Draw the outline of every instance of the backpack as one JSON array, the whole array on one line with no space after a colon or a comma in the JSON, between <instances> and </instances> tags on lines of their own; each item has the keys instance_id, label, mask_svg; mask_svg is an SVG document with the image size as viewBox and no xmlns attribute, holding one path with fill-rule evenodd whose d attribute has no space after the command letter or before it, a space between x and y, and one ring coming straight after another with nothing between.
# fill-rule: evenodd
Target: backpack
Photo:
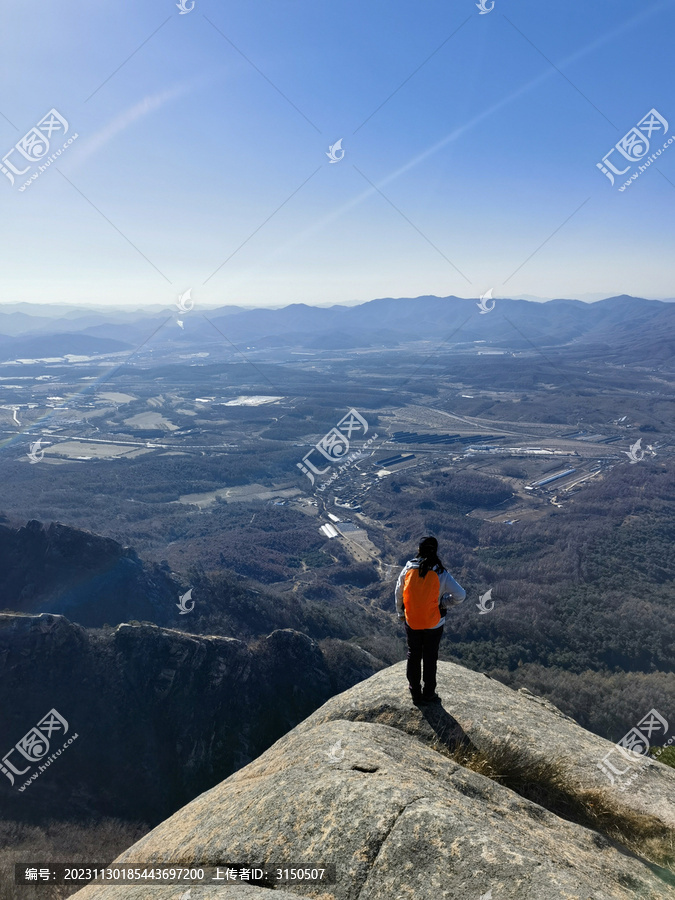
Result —
<instances>
[{"instance_id":1,"label":"backpack","mask_svg":"<svg viewBox=\"0 0 675 900\"><path fill-rule=\"evenodd\" d=\"M406 620L410 628L417 630L433 628L438 624L443 613L439 602L440 582L438 575L433 569L429 570L423 579L421 578L417 567L411 567L405 575L403 586L403 603L405 611Z\"/></svg>"}]
</instances>

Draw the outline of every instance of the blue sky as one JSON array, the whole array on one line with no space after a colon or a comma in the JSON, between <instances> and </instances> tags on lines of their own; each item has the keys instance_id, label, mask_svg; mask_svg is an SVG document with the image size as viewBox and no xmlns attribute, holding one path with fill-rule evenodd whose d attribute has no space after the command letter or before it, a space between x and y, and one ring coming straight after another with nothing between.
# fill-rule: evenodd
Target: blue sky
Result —
<instances>
[{"instance_id":1,"label":"blue sky","mask_svg":"<svg viewBox=\"0 0 675 900\"><path fill-rule=\"evenodd\" d=\"M480 15L474 0L407 2L264 2L228 4L197 0L192 11L181 16L174 0L76 2L57 5L12 4L3 8L0 109L0 156L4 156L53 107L68 121L68 135L54 142L50 152L76 133L78 138L22 192L18 189L38 168L15 153L9 159L31 169L12 184L0 174L2 261L0 303L21 301L129 305L171 303L190 286L195 303L257 305L364 301L376 297L430 294L475 297L492 287L495 296L583 297L592 294L673 297L675 143L622 193L617 189L640 165L613 154L630 170L612 186L595 164L653 108L669 123L666 138L652 135L652 151L675 133L675 99L670 36L675 33L675 0L602 3L495 0L492 12ZM331 165L325 152L341 138L345 157Z\"/></svg>"}]
</instances>

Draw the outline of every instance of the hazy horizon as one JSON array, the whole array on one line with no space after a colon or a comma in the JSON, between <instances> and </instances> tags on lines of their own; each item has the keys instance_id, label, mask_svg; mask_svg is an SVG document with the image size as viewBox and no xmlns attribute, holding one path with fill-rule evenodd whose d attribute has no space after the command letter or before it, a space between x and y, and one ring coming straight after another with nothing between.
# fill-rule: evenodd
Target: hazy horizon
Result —
<instances>
[{"instance_id":1,"label":"hazy horizon","mask_svg":"<svg viewBox=\"0 0 675 900\"><path fill-rule=\"evenodd\" d=\"M56 309L66 309L89 310L104 313L118 311L130 312L155 311L170 309L176 306L175 302L144 304L103 304L63 301L59 300L47 301L32 301L0 302L0 311L26 306L35 308L48 307ZM459 296L441 297L431 294L420 294L414 297L374 297L367 300L346 300L339 302L326 302L308 303L304 301L293 301L281 304L265 304L249 305L234 302L226 303L199 304L200 309L217 309L227 307L239 308L243 310L264 309L272 310L276 309L280 310L296 305L309 306L319 308L330 308L336 306L352 307L383 299L404 300L415 300L425 297L432 297L440 299L455 299L471 301L477 300L479 296ZM634 296L618 293L570 297L502 296L494 295L495 299L506 300L522 300L527 302L546 303L556 300L574 300L584 303L591 304L621 296ZM636 299L643 299L655 302L675 302L675 297L645 297L637 294Z\"/></svg>"}]
</instances>

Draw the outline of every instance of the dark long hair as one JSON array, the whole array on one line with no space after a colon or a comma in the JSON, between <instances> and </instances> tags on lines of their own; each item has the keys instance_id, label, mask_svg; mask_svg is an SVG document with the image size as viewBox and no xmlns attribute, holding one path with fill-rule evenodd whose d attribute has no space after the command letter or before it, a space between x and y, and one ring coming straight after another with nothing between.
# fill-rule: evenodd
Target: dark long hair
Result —
<instances>
[{"instance_id":1,"label":"dark long hair","mask_svg":"<svg viewBox=\"0 0 675 900\"><path fill-rule=\"evenodd\" d=\"M431 536L428 536L423 538L419 545L417 558L421 560L418 571L421 578L423 579L429 570L439 567L441 573L446 569L437 554L438 544L437 539Z\"/></svg>"}]
</instances>

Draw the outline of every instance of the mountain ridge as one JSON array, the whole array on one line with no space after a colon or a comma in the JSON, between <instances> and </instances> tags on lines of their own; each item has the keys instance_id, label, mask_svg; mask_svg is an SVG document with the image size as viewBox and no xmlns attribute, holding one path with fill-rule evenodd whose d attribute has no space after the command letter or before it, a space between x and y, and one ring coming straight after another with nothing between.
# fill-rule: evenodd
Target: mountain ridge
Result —
<instances>
[{"instance_id":1,"label":"mountain ridge","mask_svg":"<svg viewBox=\"0 0 675 900\"><path fill-rule=\"evenodd\" d=\"M126 619L150 619L166 625L174 616L174 604L178 598L179 584L161 565L143 562L132 547L124 547L116 541L73 526L52 522L47 526L36 520L31 520L19 528L0 522L0 595L12 612L37 613L46 612L65 615L84 626L99 627L105 623L118 624Z\"/></svg>"},{"instance_id":2,"label":"mountain ridge","mask_svg":"<svg viewBox=\"0 0 675 900\"><path fill-rule=\"evenodd\" d=\"M592 302L560 298L543 302L497 297L489 315L479 314L477 299L424 295L414 298L378 298L354 305L312 306L300 303L274 308L215 307L201 311L198 304L181 315L182 326L179 332L158 332L157 342L220 341L216 328L227 334L228 340L297 343L319 339L319 347L333 331L347 331L354 346L376 345L385 321L388 340L409 341L417 332L422 339L431 328L459 329L459 340L505 340L526 347L527 341L513 329L524 329L528 340L547 338L550 345L562 345L578 340L605 343L612 340L613 330L639 320L647 338L659 336L652 332L657 318L661 327L675 323L675 306L668 302L621 295ZM51 334L59 335L61 353L78 351L65 349L68 345L84 347L83 341L91 341L92 352L96 351L95 338L110 341L109 351L144 341L169 318L178 316L177 308L169 307L160 311L88 311L78 318L71 309L62 317L50 319L40 314L31 324L31 316L23 311L0 312L0 332L5 355Z\"/></svg>"},{"instance_id":3,"label":"mountain ridge","mask_svg":"<svg viewBox=\"0 0 675 900\"><path fill-rule=\"evenodd\" d=\"M77 743L58 761L59 777L40 778L19 794L20 785L34 770L14 779L0 778L0 801L4 816L21 822L63 817L67 795L66 817L75 820L104 815L157 822L195 795L247 763L335 693L371 674L382 665L362 648L337 639L321 644L294 629L278 629L247 642L227 635L205 635L147 624L122 623L115 628L89 630L60 615L0 613L0 703L3 744L0 758L53 707L68 721L70 730L80 733Z\"/></svg>"}]
</instances>

